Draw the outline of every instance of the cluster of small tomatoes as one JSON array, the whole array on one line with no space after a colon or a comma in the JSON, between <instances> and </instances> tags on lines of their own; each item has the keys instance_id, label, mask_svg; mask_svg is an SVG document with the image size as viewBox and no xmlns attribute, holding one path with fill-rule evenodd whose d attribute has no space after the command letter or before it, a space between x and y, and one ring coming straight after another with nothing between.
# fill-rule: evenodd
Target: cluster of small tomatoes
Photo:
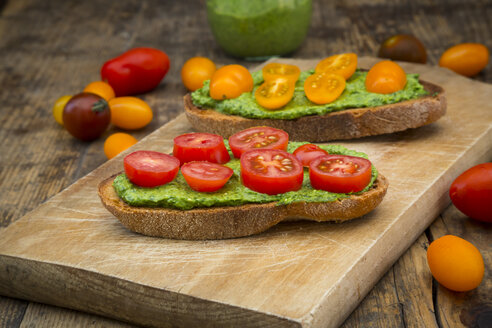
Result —
<instances>
[{"instance_id":1,"label":"cluster of small tomatoes","mask_svg":"<svg viewBox=\"0 0 492 328\"><path fill-rule=\"evenodd\" d=\"M372 174L370 161L359 157L329 154L324 150L313 144L306 144L299 147L292 153L287 152L289 137L285 131L269 127L253 127L234 134L227 140L233 156L240 160L240 178L243 185L256 192L272 195L299 190L302 186L304 175L304 167L309 168L310 183L313 188L338 193L348 193L361 191L369 184ZM231 158L221 136L207 133L187 133L174 138L173 156L153 151L136 151L124 157L124 166L127 177L133 184L143 187L156 187L173 181L178 173L180 165L183 177L192 189L201 192L214 192L222 188L233 174L233 170L225 165Z\"/></svg>"},{"instance_id":2,"label":"cluster of small tomatoes","mask_svg":"<svg viewBox=\"0 0 492 328\"><path fill-rule=\"evenodd\" d=\"M125 130L134 130L143 128L151 122L153 117L153 112L150 106L142 99L132 96L150 91L157 86L169 70L169 58L164 52L151 48L136 48L128 51L119 56L108 61L101 67L101 81L96 81L87 85L82 92L75 95L68 95L60 97L54 104L53 113L55 120L60 124L72 135L80 140L89 141L99 138L106 130L110 124ZM104 143L104 152L108 158L112 158L122 151L128 148L138 141L128 133L113 133Z\"/></svg>"}]
</instances>

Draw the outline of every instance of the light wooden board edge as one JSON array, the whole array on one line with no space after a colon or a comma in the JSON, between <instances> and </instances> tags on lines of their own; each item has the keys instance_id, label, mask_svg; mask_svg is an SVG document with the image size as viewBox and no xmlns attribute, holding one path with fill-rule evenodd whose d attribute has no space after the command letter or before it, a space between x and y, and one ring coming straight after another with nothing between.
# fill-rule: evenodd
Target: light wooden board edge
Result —
<instances>
[{"instance_id":1,"label":"light wooden board edge","mask_svg":"<svg viewBox=\"0 0 492 328\"><path fill-rule=\"evenodd\" d=\"M195 327L206 322L212 322L216 325L238 325L242 327L300 327L299 323L288 319L269 314L211 301L139 284L113 277L81 269L76 269L52 263L47 263L8 256L0 256L0 289L3 295L10 297L26 299L33 301L92 313L145 326L166 327L174 327L178 326ZM127 300L122 307L115 306L114 300L123 298ZM109 292L101 293L101 288ZM63 290L59 289L60 284L64 286ZM1 282L11 282L6 284Z\"/></svg>"}]
</instances>

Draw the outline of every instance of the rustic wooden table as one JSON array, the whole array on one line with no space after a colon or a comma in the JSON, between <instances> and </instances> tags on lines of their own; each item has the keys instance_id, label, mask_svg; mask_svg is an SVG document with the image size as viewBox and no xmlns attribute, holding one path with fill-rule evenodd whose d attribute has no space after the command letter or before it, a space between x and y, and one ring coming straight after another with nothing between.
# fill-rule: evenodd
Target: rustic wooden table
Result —
<instances>
[{"instance_id":1,"label":"rustic wooden table","mask_svg":"<svg viewBox=\"0 0 492 328\"><path fill-rule=\"evenodd\" d=\"M0 123L0 185L2 189L0 196L0 227L5 227L98 166L106 160L102 148L104 138L90 143L76 141L53 120L50 108L60 95L77 93L88 83L99 78L99 69L104 61L134 46L152 46L166 51L171 59L171 68L163 83L154 91L141 97L155 109L155 117L151 125L133 134L138 138L142 138L182 112L182 97L186 92L180 81L179 69L187 58L198 55L206 56L221 64L238 63L251 67L257 63L245 62L226 56L214 41L207 24L203 1L145 1L135 0L105 1L101 0L71 1L0 0ZM345 327L392 326L458 327L462 326L489 327L492 320L491 244L492 226L471 221L450 205L392 267L345 322ZM450 46L462 42L480 42L492 50L492 1L424 1L328 1L314 0L312 23L307 40L292 58L320 58L330 54L351 51L364 55L376 55L380 42L389 36L398 33L413 33L427 46L429 65L435 65L443 51ZM431 279L426 260L426 249L431 241L447 233L460 236L475 244L485 246L481 249L486 265L486 273L480 288L466 293L454 293L441 287ZM109 319L65 309L0 296L0 327L36 327L71 326L123 327L130 325ZM474 79L492 83L492 64Z\"/></svg>"}]
</instances>

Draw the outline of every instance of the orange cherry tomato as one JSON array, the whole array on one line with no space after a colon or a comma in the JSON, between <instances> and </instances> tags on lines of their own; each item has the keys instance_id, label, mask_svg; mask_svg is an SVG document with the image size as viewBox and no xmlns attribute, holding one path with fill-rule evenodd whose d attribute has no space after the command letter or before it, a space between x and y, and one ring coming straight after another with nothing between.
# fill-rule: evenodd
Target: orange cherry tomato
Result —
<instances>
[{"instance_id":1,"label":"orange cherry tomato","mask_svg":"<svg viewBox=\"0 0 492 328\"><path fill-rule=\"evenodd\" d=\"M105 140L104 145L104 152L108 159L110 159L114 157L123 151L127 149L133 145L137 143L137 139L130 135L126 133L118 132L120 133L115 133L111 135Z\"/></svg>"},{"instance_id":2,"label":"orange cherry tomato","mask_svg":"<svg viewBox=\"0 0 492 328\"><path fill-rule=\"evenodd\" d=\"M451 235L446 235L430 243L427 252L427 259L430 270L435 279L442 285L447 288L454 291L463 292L471 290L479 286L484 276L484 262L480 251L471 243L459 237Z\"/></svg>"},{"instance_id":3,"label":"orange cherry tomato","mask_svg":"<svg viewBox=\"0 0 492 328\"><path fill-rule=\"evenodd\" d=\"M336 74L331 74L322 72L324 73L315 73L306 79L304 85L304 90L307 97L311 102L318 104L326 104L332 102L338 98L343 92L345 88L346 83L344 77L340 75Z\"/></svg>"},{"instance_id":4,"label":"orange cherry tomato","mask_svg":"<svg viewBox=\"0 0 492 328\"><path fill-rule=\"evenodd\" d=\"M343 76L345 80L349 79L355 71L357 67L357 55L353 53L346 53L344 54L340 54L328 57L320 61L316 67L315 70L316 73L323 73L321 72L329 73L338 74Z\"/></svg>"},{"instance_id":5,"label":"orange cherry tomato","mask_svg":"<svg viewBox=\"0 0 492 328\"><path fill-rule=\"evenodd\" d=\"M210 95L213 99L220 100L235 98L246 92L250 92L253 88L253 79L250 72L244 67L240 65L226 65L216 71L211 78L210 87Z\"/></svg>"},{"instance_id":6,"label":"orange cherry tomato","mask_svg":"<svg viewBox=\"0 0 492 328\"><path fill-rule=\"evenodd\" d=\"M210 80L216 70L216 66L213 61L207 58L203 57L194 57L187 60L183 66L181 70L181 75L182 81L185 87L190 91L194 91L202 87L205 80Z\"/></svg>"},{"instance_id":7,"label":"orange cherry tomato","mask_svg":"<svg viewBox=\"0 0 492 328\"><path fill-rule=\"evenodd\" d=\"M407 81L405 71L396 63L391 61L385 60L387 61L382 61L374 65L368 72L366 77L365 84L367 91L375 93L386 94L393 93L397 91L402 90L405 86Z\"/></svg>"},{"instance_id":8,"label":"orange cherry tomato","mask_svg":"<svg viewBox=\"0 0 492 328\"><path fill-rule=\"evenodd\" d=\"M233 174L233 170L231 168L215 163L204 161L195 161L193 162L188 162L181 167L181 172L186 182L193 190L201 192L214 192L222 188L227 182Z\"/></svg>"},{"instance_id":9,"label":"orange cherry tomato","mask_svg":"<svg viewBox=\"0 0 492 328\"><path fill-rule=\"evenodd\" d=\"M274 63L270 63L263 67L262 72L263 77L264 81L273 80L279 78L285 78L290 80L295 83L298 79L300 75L300 70L298 66L288 64Z\"/></svg>"},{"instance_id":10,"label":"orange cherry tomato","mask_svg":"<svg viewBox=\"0 0 492 328\"><path fill-rule=\"evenodd\" d=\"M284 78L279 78L271 80L267 80L255 90L255 98L259 105L267 109L271 109L271 110L280 108L284 106L293 98L295 86L295 81Z\"/></svg>"},{"instance_id":11,"label":"orange cherry tomato","mask_svg":"<svg viewBox=\"0 0 492 328\"><path fill-rule=\"evenodd\" d=\"M109 105L111 112L111 123L120 128L128 130L133 130L142 128L151 122L153 115L152 109L150 107L145 101L135 97L117 97L109 100Z\"/></svg>"},{"instance_id":12,"label":"orange cherry tomato","mask_svg":"<svg viewBox=\"0 0 492 328\"><path fill-rule=\"evenodd\" d=\"M72 97L71 95L64 95L56 100L55 104L54 104L52 112L55 119L59 124L63 126L63 111L65 106Z\"/></svg>"},{"instance_id":13,"label":"orange cherry tomato","mask_svg":"<svg viewBox=\"0 0 492 328\"><path fill-rule=\"evenodd\" d=\"M92 93L98 95L103 98L107 101L115 97L115 93L113 89L108 83L101 81L94 81L96 82L92 82L85 87L83 91L86 92Z\"/></svg>"},{"instance_id":14,"label":"orange cherry tomato","mask_svg":"<svg viewBox=\"0 0 492 328\"><path fill-rule=\"evenodd\" d=\"M477 74L487 66L490 57L489 50L484 45L476 43L462 43L454 46L446 50L442 55L439 61L439 66L448 68L459 74L470 77Z\"/></svg>"}]
</instances>

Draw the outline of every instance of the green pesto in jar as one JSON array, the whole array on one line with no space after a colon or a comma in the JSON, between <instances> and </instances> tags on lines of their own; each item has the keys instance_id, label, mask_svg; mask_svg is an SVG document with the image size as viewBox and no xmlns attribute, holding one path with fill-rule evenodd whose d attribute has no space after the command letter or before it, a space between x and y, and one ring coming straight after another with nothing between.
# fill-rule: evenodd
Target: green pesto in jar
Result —
<instances>
[{"instance_id":1,"label":"green pesto in jar","mask_svg":"<svg viewBox=\"0 0 492 328\"><path fill-rule=\"evenodd\" d=\"M249 189L242 185L240 181L240 161L231 155L231 161L225 165L233 169L234 173L225 186L218 191L210 193L198 192L191 189L179 171L177 178L167 184L152 188L147 188L136 186L129 181L125 174L120 174L114 179L113 186L119 197L129 205L145 207L161 207L174 209L187 210L195 208L204 208L217 206L234 206L252 203L261 203L276 202L280 205L298 202L330 202L349 197L351 194L335 193L313 189L310 184L308 170L305 168L302 189L277 195L269 195L256 192ZM340 154L367 158L366 154L345 148L339 145L319 145L331 154ZM372 166L372 180L364 190L354 194L359 194L368 190L377 178L378 171ZM307 142L290 142L287 151L292 153L297 147Z\"/></svg>"},{"instance_id":2,"label":"green pesto in jar","mask_svg":"<svg viewBox=\"0 0 492 328\"><path fill-rule=\"evenodd\" d=\"M320 115L351 108L373 107L383 105L396 103L407 100L415 99L428 94L418 80L419 78L418 74L407 74L407 82L405 88L399 91L389 94L381 94L368 92L365 87L365 80L367 72L358 70L353 75L346 83L346 88L338 99L333 102L322 105L318 105L311 102L306 96L304 92L304 80L315 71L311 70L302 72L296 84L294 95L292 99L288 104L281 108L276 110L268 110L260 106L255 100L254 93L257 87L263 83L262 71L253 72L254 87L252 92L247 92L236 98L223 100L215 100L209 96L209 81L205 81L203 87L195 91L191 94L192 100L194 105L201 108L210 108L224 114L236 115L248 118L259 119L294 119L305 116L312 115Z\"/></svg>"}]
</instances>

